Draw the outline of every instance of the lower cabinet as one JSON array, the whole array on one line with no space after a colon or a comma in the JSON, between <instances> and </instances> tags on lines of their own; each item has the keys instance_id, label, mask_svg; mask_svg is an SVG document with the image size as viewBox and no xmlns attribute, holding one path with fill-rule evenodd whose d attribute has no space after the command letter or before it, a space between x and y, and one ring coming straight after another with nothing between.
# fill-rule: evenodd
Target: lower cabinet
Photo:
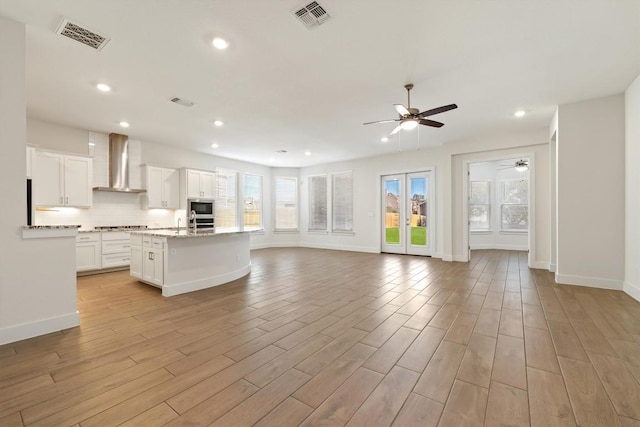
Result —
<instances>
[{"instance_id":1,"label":"lower cabinet","mask_svg":"<svg viewBox=\"0 0 640 427\"><path fill-rule=\"evenodd\" d=\"M80 272L85 271L101 269L102 265L101 238L101 233L83 233L76 236L76 271Z\"/></svg>"},{"instance_id":2,"label":"lower cabinet","mask_svg":"<svg viewBox=\"0 0 640 427\"><path fill-rule=\"evenodd\" d=\"M102 233L102 268L111 268L128 266L130 263L130 237L129 232L117 231L115 232L106 232Z\"/></svg>"},{"instance_id":3,"label":"lower cabinet","mask_svg":"<svg viewBox=\"0 0 640 427\"><path fill-rule=\"evenodd\" d=\"M131 250L130 275L146 283L161 287L164 281L164 247L165 239L149 236L131 235Z\"/></svg>"}]
</instances>

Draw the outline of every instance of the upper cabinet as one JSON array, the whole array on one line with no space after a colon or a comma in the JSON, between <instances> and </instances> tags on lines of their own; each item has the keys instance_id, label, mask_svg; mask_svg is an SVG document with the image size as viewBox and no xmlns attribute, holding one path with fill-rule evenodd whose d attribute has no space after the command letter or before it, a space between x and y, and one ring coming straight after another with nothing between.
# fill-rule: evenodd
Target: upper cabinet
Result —
<instances>
[{"instance_id":1,"label":"upper cabinet","mask_svg":"<svg viewBox=\"0 0 640 427\"><path fill-rule=\"evenodd\" d=\"M183 173L186 189L186 195L185 199L192 198L208 198L213 199L215 195L215 172L202 171L190 169L183 169Z\"/></svg>"},{"instance_id":2,"label":"upper cabinet","mask_svg":"<svg viewBox=\"0 0 640 427\"><path fill-rule=\"evenodd\" d=\"M179 209L179 174L177 170L173 169L163 168L151 166L146 166L144 175L145 179L146 197L146 207L150 209L154 208L175 209Z\"/></svg>"},{"instance_id":3,"label":"upper cabinet","mask_svg":"<svg viewBox=\"0 0 640 427\"><path fill-rule=\"evenodd\" d=\"M50 152L36 151L33 157L32 175L33 183L34 206L43 206L92 207L92 158L73 156Z\"/></svg>"}]
</instances>

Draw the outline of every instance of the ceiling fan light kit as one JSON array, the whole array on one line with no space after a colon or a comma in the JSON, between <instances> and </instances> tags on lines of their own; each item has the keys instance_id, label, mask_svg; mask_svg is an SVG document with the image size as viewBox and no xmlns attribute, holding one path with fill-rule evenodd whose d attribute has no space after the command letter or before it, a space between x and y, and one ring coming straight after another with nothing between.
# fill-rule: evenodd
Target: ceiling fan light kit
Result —
<instances>
[{"instance_id":1,"label":"ceiling fan light kit","mask_svg":"<svg viewBox=\"0 0 640 427\"><path fill-rule=\"evenodd\" d=\"M406 107L401 104L394 104L394 107L399 115L399 118L393 119L370 122L362 123L365 125L383 123L398 122L398 124L390 133L390 135L394 135L402 129L407 130L411 130L417 127L419 124L438 128L444 126L443 123L425 118L427 117L458 108L456 104L451 104L435 108L421 112L416 108L411 108L410 103L410 91L413 87L413 84L408 84L404 86L407 91L408 102Z\"/></svg>"}]
</instances>

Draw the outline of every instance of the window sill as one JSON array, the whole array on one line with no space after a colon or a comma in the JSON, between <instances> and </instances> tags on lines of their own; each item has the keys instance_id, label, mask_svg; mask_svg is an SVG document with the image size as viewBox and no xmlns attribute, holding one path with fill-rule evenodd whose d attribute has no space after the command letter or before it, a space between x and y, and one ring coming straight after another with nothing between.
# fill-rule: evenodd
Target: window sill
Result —
<instances>
[{"instance_id":1,"label":"window sill","mask_svg":"<svg viewBox=\"0 0 640 427\"><path fill-rule=\"evenodd\" d=\"M493 230L472 230L471 229L470 234L475 235L490 235L494 233Z\"/></svg>"},{"instance_id":2,"label":"window sill","mask_svg":"<svg viewBox=\"0 0 640 427\"><path fill-rule=\"evenodd\" d=\"M517 235L528 234L528 230L526 229L522 230L500 230L499 234L510 235Z\"/></svg>"},{"instance_id":3,"label":"window sill","mask_svg":"<svg viewBox=\"0 0 640 427\"><path fill-rule=\"evenodd\" d=\"M341 235L352 236L356 234L352 231L332 231L331 234L334 235Z\"/></svg>"},{"instance_id":4,"label":"window sill","mask_svg":"<svg viewBox=\"0 0 640 427\"><path fill-rule=\"evenodd\" d=\"M276 229L272 232L275 234L299 234L299 230L298 229L292 230L288 230Z\"/></svg>"},{"instance_id":5,"label":"window sill","mask_svg":"<svg viewBox=\"0 0 640 427\"><path fill-rule=\"evenodd\" d=\"M307 233L310 234L324 235L328 235L330 233L326 230L307 230Z\"/></svg>"}]
</instances>

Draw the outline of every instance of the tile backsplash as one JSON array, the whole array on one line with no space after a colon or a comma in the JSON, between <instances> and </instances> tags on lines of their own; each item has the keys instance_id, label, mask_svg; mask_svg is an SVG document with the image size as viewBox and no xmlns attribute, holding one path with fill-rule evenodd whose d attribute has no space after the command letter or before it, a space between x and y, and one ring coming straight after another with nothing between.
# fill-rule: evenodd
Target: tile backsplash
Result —
<instances>
[{"instance_id":1,"label":"tile backsplash","mask_svg":"<svg viewBox=\"0 0 640 427\"><path fill-rule=\"evenodd\" d=\"M94 191L93 196L93 206L88 209L61 207L35 211L35 225L81 225L81 230L91 229L97 226L128 225L146 225L150 227L175 227L178 217L184 218L184 211L165 209L143 209L142 205L145 195L132 193L100 192Z\"/></svg>"}]
</instances>

